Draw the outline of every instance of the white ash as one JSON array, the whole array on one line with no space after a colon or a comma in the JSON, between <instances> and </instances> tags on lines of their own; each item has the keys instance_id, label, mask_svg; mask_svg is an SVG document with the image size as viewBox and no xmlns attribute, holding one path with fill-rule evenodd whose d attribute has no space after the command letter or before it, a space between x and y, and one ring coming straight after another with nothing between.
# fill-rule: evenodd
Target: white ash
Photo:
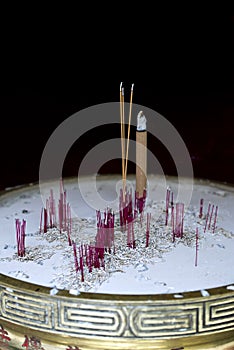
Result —
<instances>
[{"instance_id":1,"label":"white ash","mask_svg":"<svg viewBox=\"0 0 234 350\"><path fill-rule=\"evenodd\" d=\"M174 244L172 241L172 229L171 225L165 226L165 218L163 214L159 216L155 214L156 220L152 214L150 229L150 240L149 247L145 248L146 240L146 214L143 220L137 219L134 224L134 232L136 244L136 249L127 247L127 232L120 229L116 220L115 235L115 254L107 252L105 254L105 270L103 267L99 269L92 268L92 273L88 272L88 267L84 265L84 271L85 281L81 283L81 273L75 271L73 248L68 245L67 233L56 228L48 229L47 233L37 233L36 237L41 243L36 247L27 247L25 257L18 257L16 253L11 257L3 258L9 260L17 260L22 262L33 261L36 263L43 263L44 260L49 259L60 250L61 252L61 263L53 267L54 273L50 282L54 287L53 291L60 289L84 291L97 290L102 283L110 278L110 276L118 272L125 273L124 268L133 266L138 274L134 277L139 280L151 280L147 273L150 264L157 262L164 262L164 254L174 249L179 245L183 245L189 247L195 247L196 236L195 235L195 228L199 225L200 233L200 244L209 237L203 233L205 218L199 219L196 208L186 209L186 214L184 222L184 233L182 238L176 238ZM77 219L73 221L72 233L71 235L77 246L80 244L94 244L95 240L96 224L93 219ZM224 235L231 238L232 234L223 229L220 229L213 234L217 236ZM163 207L166 203L162 203L150 208L150 212L157 211L163 212ZM154 282L155 285L166 286L166 282L162 281ZM43 245L43 241L48 242ZM226 247L222 246L223 250Z\"/></svg>"}]
</instances>

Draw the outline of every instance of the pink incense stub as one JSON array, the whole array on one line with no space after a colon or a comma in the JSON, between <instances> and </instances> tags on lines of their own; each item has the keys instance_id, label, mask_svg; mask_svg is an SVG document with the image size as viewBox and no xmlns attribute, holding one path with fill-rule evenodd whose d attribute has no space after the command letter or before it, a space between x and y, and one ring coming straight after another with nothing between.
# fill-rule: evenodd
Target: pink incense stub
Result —
<instances>
[{"instance_id":1,"label":"pink incense stub","mask_svg":"<svg viewBox=\"0 0 234 350\"><path fill-rule=\"evenodd\" d=\"M199 214L199 218L202 218L203 216L203 209L204 199L202 199L204 198L200 199L200 207Z\"/></svg>"},{"instance_id":2,"label":"pink incense stub","mask_svg":"<svg viewBox=\"0 0 234 350\"><path fill-rule=\"evenodd\" d=\"M197 226L196 228L196 244L195 259L195 266L199 265L198 264L198 256L199 242L199 231Z\"/></svg>"},{"instance_id":3,"label":"pink incense stub","mask_svg":"<svg viewBox=\"0 0 234 350\"><path fill-rule=\"evenodd\" d=\"M174 231L175 229L175 236L181 238L183 237L183 229L184 211L184 204L182 203L176 203L176 213L175 226Z\"/></svg>"},{"instance_id":4,"label":"pink incense stub","mask_svg":"<svg viewBox=\"0 0 234 350\"><path fill-rule=\"evenodd\" d=\"M19 257L24 257L25 255L25 240L26 220L22 220L22 224L21 221L18 219L15 220L16 230L17 248L17 253Z\"/></svg>"}]
</instances>

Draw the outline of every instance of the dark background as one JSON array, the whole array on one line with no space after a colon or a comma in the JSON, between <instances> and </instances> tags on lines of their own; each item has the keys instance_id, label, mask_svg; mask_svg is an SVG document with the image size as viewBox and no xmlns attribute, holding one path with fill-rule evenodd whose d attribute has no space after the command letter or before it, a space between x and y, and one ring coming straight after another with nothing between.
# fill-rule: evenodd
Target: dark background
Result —
<instances>
[{"instance_id":1,"label":"dark background","mask_svg":"<svg viewBox=\"0 0 234 350\"><path fill-rule=\"evenodd\" d=\"M47 140L58 125L69 116L82 109L100 103L119 101L119 85L121 80L129 90L131 83L135 83L134 102L151 108L163 115L175 126L187 145L193 163L195 176L234 184L234 133L233 129L234 111L234 71L233 67L234 19L231 15L223 16L208 14L201 16L166 17L161 21L135 17L132 25L123 25L122 30L112 31L109 26L112 19L103 25L103 29L96 33L96 27L87 32L88 27L77 27L75 22L73 36L64 33L64 29L53 28L51 32L42 32L43 24L41 20L37 30L32 32L30 27L23 28L23 24L5 38L2 49L0 109L1 117L1 162L0 189L11 186L37 181L40 158ZM77 141L68 154L64 167L64 176L76 175L79 163L90 148L106 138L119 136L119 129L111 128L107 129L94 130ZM149 138L149 147L154 150L166 174L177 174L174 165L166 155L166 149L155 140ZM104 164L100 172L120 171L120 162L116 161L112 164ZM134 165L130 164L129 171L134 171Z\"/></svg>"}]
</instances>

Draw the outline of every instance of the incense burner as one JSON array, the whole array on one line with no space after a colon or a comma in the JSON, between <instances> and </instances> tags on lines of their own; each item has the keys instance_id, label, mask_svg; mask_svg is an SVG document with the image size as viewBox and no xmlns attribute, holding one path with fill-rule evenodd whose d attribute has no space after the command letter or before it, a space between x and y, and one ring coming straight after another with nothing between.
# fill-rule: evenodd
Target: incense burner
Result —
<instances>
[{"instance_id":1,"label":"incense burner","mask_svg":"<svg viewBox=\"0 0 234 350\"><path fill-rule=\"evenodd\" d=\"M49 350L56 349L82 350L147 349L173 350L186 349L218 349L229 350L234 349L234 291L229 290L225 287L210 289L208 297L201 296L200 292L184 293L176 297L170 294L164 295L117 295L82 293L77 296L71 296L67 291L60 291L55 295L50 295L50 288L43 287L0 275L0 292L1 296L0 317L0 349L20 349L24 347L28 349L40 349Z\"/></svg>"},{"instance_id":2,"label":"incense burner","mask_svg":"<svg viewBox=\"0 0 234 350\"><path fill-rule=\"evenodd\" d=\"M24 349L31 350L36 349L53 350L57 349L70 350L141 350L145 349L158 350L185 350L208 349L229 350L234 349L234 285L227 285L217 288L208 288L204 291L199 290L190 292L155 294L139 294L96 293L82 292L77 295L73 295L67 290L59 290L54 294L50 287L28 282L0 274L0 349ZM222 186L219 195L222 195L221 190L234 190L227 186ZM26 187L18 190L17 195L25 193Z\"/></svg>"}]
</instances>

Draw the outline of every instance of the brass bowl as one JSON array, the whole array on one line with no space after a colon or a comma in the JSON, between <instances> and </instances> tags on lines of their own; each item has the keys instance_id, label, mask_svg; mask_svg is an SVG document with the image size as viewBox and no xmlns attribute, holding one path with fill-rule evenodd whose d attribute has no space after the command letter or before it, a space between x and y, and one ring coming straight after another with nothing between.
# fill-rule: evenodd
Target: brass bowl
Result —
<instances>
[{"instance_id":1,"label":"brass bowl","mask_svg":"<svg viewBox=\"0 0 234 350\"><path fill-rule=\"evenodd\" d=\"M70 295L68 291L61 290L54 296L50 295L50 288L45 287L21 281L4 275L0 275L0 291L1 295L0 314L0 349L52 349L93 350L132 349L136 350L155 349L166 350L186 349L224 349L229 350L234 349L234 291L229 290L225 287L208 289L210 296L206 297L202 296L199 291L185 293L179 298L175 298L173 294L149 295L118 295L83 293L77 296ZM28 347L21 347L28 342Z\"/></svg>"},{"instance_id":2,"label":"brass bowl","mask_svg":"<svg viewBox=\"0 0 234 350\"><path fill-rule=\"evenodd\" d=\"M53 350L57 349L70 350L128 350L144 350L149 349L172 350L207 349L234 350L234 291L225 287L207 289L209 296L202 296L200 291L187 292L180 295L180 298L175 298L175 294L128 295L89 293L85 292L75 296L64 290L59 290L56 295L50 295L51 288L26 282L0 274L0 349L22 349L31 350L36 349Z\"/></svg>"}]
</instances>

